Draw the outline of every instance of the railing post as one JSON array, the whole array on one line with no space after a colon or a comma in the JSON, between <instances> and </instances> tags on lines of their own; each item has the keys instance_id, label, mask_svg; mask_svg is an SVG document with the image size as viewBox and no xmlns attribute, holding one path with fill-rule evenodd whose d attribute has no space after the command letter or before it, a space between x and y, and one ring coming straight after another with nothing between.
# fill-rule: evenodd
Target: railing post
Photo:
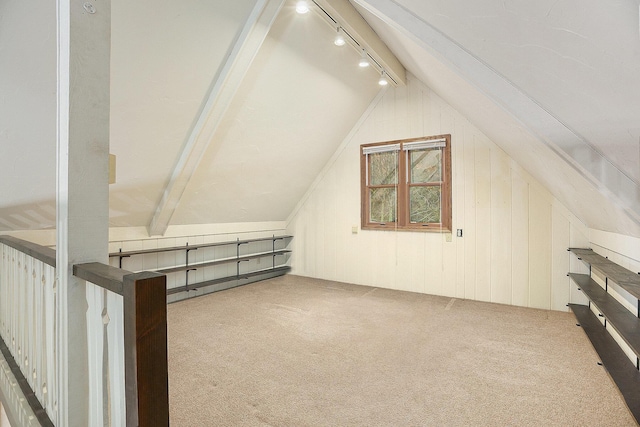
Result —
<instances>
[{"instance_id":1,"label":"railing post","mask_svg":"<svg viewBox=\"0 0 640 427\"><path fill-rule=\"evenodd\" d=\"M169 426L167 341L166 276L155 273L144 272L124 276L123 281L124 313L126 407L126 427L160 427Z\"/></svg>"}]
</instances>

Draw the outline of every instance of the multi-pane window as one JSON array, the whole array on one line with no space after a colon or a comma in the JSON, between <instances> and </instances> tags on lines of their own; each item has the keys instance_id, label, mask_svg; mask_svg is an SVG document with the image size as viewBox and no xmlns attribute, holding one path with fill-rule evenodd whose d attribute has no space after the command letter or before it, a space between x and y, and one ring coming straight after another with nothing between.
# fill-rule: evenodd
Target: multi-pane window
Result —
<instances>
[{"instance_id":1,"label":"multi-pane window","mask_svg":"<svg viewBox=\"0 0 640 427\"><path fill-rule=\"evenodd\" d=\"M450 134L416 139L361 145L362 207L362 227L366 229L403 229L433 231L451 231L451 167Z\"/></svg>"}]
</instances>

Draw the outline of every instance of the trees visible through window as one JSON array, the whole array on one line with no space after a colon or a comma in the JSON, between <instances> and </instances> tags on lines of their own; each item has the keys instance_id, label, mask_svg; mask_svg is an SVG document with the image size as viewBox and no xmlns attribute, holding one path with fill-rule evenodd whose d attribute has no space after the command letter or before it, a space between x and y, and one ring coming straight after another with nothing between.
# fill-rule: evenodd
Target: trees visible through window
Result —
<instances>
[{"instance_id":1,"label":"trees visible through window","mask_svg":"<svg viewBox=\"0 0 640 427\"><path fill-rule=\"evenodd\" d=\"M421 138L361 145L361 170L362 192L361 197L362 229L399 229L433 231L451 231L451 163L450 134Z\"/></svg>"}]
</instances>

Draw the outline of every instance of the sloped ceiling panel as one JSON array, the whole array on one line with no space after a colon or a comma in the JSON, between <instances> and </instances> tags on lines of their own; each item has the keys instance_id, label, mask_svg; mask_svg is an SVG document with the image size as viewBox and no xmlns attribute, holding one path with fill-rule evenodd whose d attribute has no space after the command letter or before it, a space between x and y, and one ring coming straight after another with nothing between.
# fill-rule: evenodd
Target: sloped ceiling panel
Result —
<instances>
[{"instance_id":1,"label":"sloped ceiling panel","mask_svg":"<svg viewBox=\"0 0 640 427\"><path fill-rule=\"evenodd\" d=\"M603 1L595 0L542 1L484 0L475 1L461 0L435 1L399 0L397 2L431 24L506 78L603 153L617 166L637 182L640 182L640 62L640 41L638 21L638 3L634 0Z\"/></svg>"},{"instance_id":2,"label":"sloped ceiling panel","mask_svg":"<svg viewBox=\"0 0 640 427\"><path fill-rule=\"evenodd\" d=\"M110 226L146 226L150 221L193 123L204 101L208 89L234 41L255 4L255 0L215 1L190 0L153 2L148 0L129 2L119 1L112 2L111 152L117 156L117 183L110 187Z\"/></svg>"},{"instance_id":3,"label":"sloped ceiling panel","mask_svg":"<svg viewBox=\"0 0 640 427\"><path fill-rule=\"evenodd\" d=\"M473 77L446 66L402 31L398 31L362 8L357 8L410 71L426 83L465 115L523 166L590 227L632 235L640 235L640 226L607 196L607 190L588 180L562 159L540 140L535 137L510 113L493 102L473 85ZM585 106L583 96L569 97L564 91L580 91L575 85L565 86L562 79L570 79L572 68L565 70L562 65L554 63L561 78L540 79L522 70L544 68L544 60L554 62L549 58L518 56L514 66L508 53L500 53L505 47L521 43L526 51L528 32L523 28L527 25L510 27L510 20L498 12L509 9L510 2L483 1L487 9L476 9L475 3L465 8L457 1L457 8L449 9L450 2L405 2L406 6L422 19L447 20L462 35L476 35L475 43L494 53L499 64L509 64L520 71L512 71L518 82L553 105L568 119L582 115L591 119L590 124L597 123L613 132L619 130L620 122L615 120L605 121L594 113L599 96L604 96L603 102L611 106L611 111L606 111L607 117L625 117L623 128L627 135L623 144L626 151L627 163L617 162L616 166L628 176L633 176L637 154L637 123L624 110L626 106L633 111L638 105L621 95L622 85L608 98L602 94L603 83L592 76L592 84L599 88L582 87L593 102ZM621 158L617 151L618 145L601 143L597 149L614 158ZM484 22L490 29L477 29L476 34L466 29L474 18ZM618 78L625 80L633 93L639 81L630 81L627 71L618 74ZM593 128L581 126L576 132L592 135ZM493 64L483 56L479 58L493 70ZM535 7L519 1L520 8ZM489 33L494 33L493 41L488 43ZM448 35L449 27L438 29ZM534 21L538 15L529 10ZM633 64L635 60L633 56L626 63ZM624 107L612 106L620 101ZM519 16L525 20L522 9ZM567 56L573 51L567 47ZM573 109L570 115L563 111ZM427 6L435 10L424 11ZM542 106L554 114L550 107ZM573 125L580 126L577 120Z\"/></svg>"},{"instance_id":4,"label":"sloped ceiling panel","mask_svg":"<svg viewBox=\"0 0 640 427\"><path fill-rule=\"evenodd\" d=\"M336 31L315 13L299 16L292 9L293 3L289 3L279 15L232 102L186 190L171 221L172 225L187 224L285 220L304 193L379 90L377 73L371 69L358 69L358 52L349 46L337 47L332 44Z\"/></svg>"}]
</instances>

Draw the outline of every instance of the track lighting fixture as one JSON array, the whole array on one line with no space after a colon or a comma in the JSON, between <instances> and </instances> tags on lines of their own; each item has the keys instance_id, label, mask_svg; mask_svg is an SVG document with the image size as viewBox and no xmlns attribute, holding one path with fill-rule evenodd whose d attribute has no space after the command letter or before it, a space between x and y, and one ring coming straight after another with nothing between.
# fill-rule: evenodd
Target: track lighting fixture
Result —
<instances>
[{"instance_id":1,"label":"track lighting fixture","mask_svg":"<svg viewBox=\"0 0 640 427\"><path fill-rule=\"evenodd\" d=\"M380 79L379 79L378 83L380 86L384 86L388 85L388 80L386 77L386 72L383 70L382 70Z\"/></svg>"},{"instance_id":2,"label":"track lighting fixture","mask_svg":"<svg viewBox=\"0 0 640 427\"><path fill-rule=\"evenodd\" d=\"M306 0L301 0L296 3L296 12L299 14L305 14L309 12L309 6Z\"/></svg>"},{"instance_id":3,"label":"track lighting fixture","mask_svg":"<svg viewBox=\"0 0 640 427\"><path fill-rule=\"evenodd\" d=\"M330 25L336 30L334 41L335 46L343 46L348 44L356 50L360 52L360 57L358 63L360 68L372 67L376 72L380 72L380 76L378 82L379 86L386 86L390 84L396 85L397 83L393 76L389 76L383 67L384 63L376 59L375 55L370 55L367 51L365 46L368 46L362 40L358 40L350 33L346 31L337 19L335 19L324 9L315 2L318 0L311 0L313 4L308 0L297 0L295 3L295 9L298 14L306 14L310 11L312 6L319 6L313 10L319 14Z\"/></svg>"},{"instance_id":4,"label":"track lighting fixture","mask_svg":"<svg viewBox=\"0 0 640 427\"><path fill-rule=\"evenodd\" d=\"M345 39L342 30L342 28L338 26L337 29L337 34L334 40L334 44L337 46L344 46L345 44Z\"/></svg>"},{"instance_id":5,"label":"track lighting fixture","mask_svg":"<svg viewBox=\"0 0 640 427\"><path fill-rule=\"evenodd\" d=\"M367 52L363 48L362 53L362 54L358 64L361 68L365 68L369 66L370 64Z\"/></svg>"}]
</instances>

